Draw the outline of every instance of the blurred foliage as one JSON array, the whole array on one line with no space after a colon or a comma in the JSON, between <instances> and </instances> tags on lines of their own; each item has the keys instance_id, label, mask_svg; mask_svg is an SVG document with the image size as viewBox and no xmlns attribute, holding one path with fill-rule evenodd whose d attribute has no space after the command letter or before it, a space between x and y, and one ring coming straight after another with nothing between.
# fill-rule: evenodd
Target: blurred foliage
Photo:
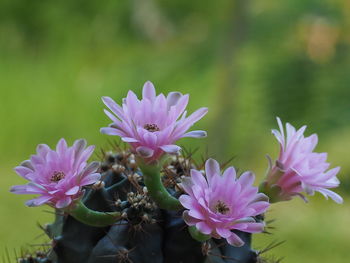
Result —
<instances>
[{"instance_id":1,"label":"blurred foliage","mask_svg":"<svg viewBox=\"0 0 350 263\"><path fill-rule=\"evenodd\" d=\"M34 152L38 143L46 143L53 146L61 136L71 141L84 136L91 144L105 146L109 137L99 134L99 128L109 123L102 111L101 96L108 95L120 102L129 88L140 94L142 83L149 79L154 82L158 91L167 92L175 90L191 94L190 110L203 106L209 106L211 112L196 126L210 130L206 140L185 140L181 143L205 152L209 143L209 153L222 160L235 156L234 165L243 169L251 169L261 176L266 168L265 154L276 155L279 148L270 134L270 128L276 127L275 115L298 126L308 123L307 135L316 132L320 135L319 151L328 151L332 164L342 166L341 178L343 194L350 189L348 153L350 146L350 94L349 55L350 3L345 0L284 0L219 0L211 2L178 0L174 1L146 0L113 1L79 0L73 1L33 0L1 0L0 5L0 121L2 125L0 135L1 188L0 193L2 214L0 218L0 250L6 246L11 250L27 242L34 243L35 221L46 222L50 216L39 212L46 208L30 209L23 207L21 201L27 198L7 194L8 186L22 182L10 169ZM288 241L281 247L272 252L286 258L283 262L319 262L324 258L332 262L343 262L347 255L342 243L346 241L346 219L350 219L349 211L346 206L335 206L319 198L313 198L311 205L297 205L308 213L298 221L284 222L294 217L292 206L286 203L275 208L274 216L282 218L277 237ZM323 227L323 222L314 219L320 217L324 206L334 212L327 222L338 223ZM328 244L340 244L333 247L333 253L323 249ZM304 245L305 233L309 233L308 244ZM326 232L318 235L319 228Z\"/></svg>"}]
</instances>

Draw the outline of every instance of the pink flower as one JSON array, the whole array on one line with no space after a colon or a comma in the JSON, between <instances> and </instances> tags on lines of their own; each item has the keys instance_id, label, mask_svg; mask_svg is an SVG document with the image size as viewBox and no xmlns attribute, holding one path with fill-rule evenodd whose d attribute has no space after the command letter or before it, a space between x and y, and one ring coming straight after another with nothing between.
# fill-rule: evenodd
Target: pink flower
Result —
<instances>
[{"instance_id":1,"label":"pink flower","mask_svg":"<svg viewBox=\"0 0 350 263\"><path fill-rule=\"evenodd\" d=\"M99 166L99 162L93 162L87 165L87 161L94 150L94 146L90 146L86 148L86 140L76 140L73 146L68 148L65 140L61 139L57 145L56 151L51 149L47 145L43 144L38 145L36 155L32 155L30 159L23 162L15 168L16 173L29 181L26 185L13 186L10 191L17 194L36 194L41 195L34 199L27 201L25 205L32 206L37 206L45 204L58 208L64 208L70 205L72 201L78 198L83 194L82 187L94 183L100 179L100 174L95 172Z\"/></svg>"},{"instance_id":2,"label":"pink flower","mask_svg":"<svg viewBox=\"0 0 350 263\"><path fill-rule=\"evenodd\" d=\"M334 188L339 186L339 181L336 176L340 169L340 166L329 170L330 164L326 162L327 158L327 153L319 153L313 152L318 142L318 136L315 134L305 138L303 134L306 128L306 125L297 130L287 122L286 127L286 135L285 137L284 130L281 120L277 118L280 131L272 130L272 132L280 143L280 153L277 161L267 178L267 183L270 187L276 185L280 188L279 199L283 200L287 200L296 194L301 196L301 192L305 192L312 196L316 190L324 195L328 200L328 196L338 203L342 203L343 199L337 194L329 190L329 188Z\"/></svg>"},{"instance_id":3,"label":"pink flower","mask_svg":"<svg viewBox=\"0 0 350 263\"><path fill-rule=\"evenodd\" d=\"M206 179L198 170L191 170L191 177L187 177L183 180L182 185L187 195L181 195L179 200L186 209L183 214L185 222L190 226L195 226L201 233L209 235L215 238L224 238L232 245L237 246L241 246L245 243L234 233L230 230L238 230L250 233L255 233L263 231L264 227L264 223L256 222L253 217L265 212L269 206L268 197L262 193L258 193L258 188L252 186L255 176L250 172L244 172L237 180L235 169L230 167L224 171L223 175L221 175L219 163L212 159L208 159L205 165Z\"/></svg>"},{"instance_id":4,"label":"pink flower","mask_svg":"<svg viewBox=\"0 0 350 263\"><path fill-rule=\"evenodd\" d=\"M143 97L140 101L133 92L129 91L127 96L123 101L122 107L117 104L109 97L103 97L103 101L112 113L106 110L105 113L113 122L110 127L101 129L102 133L110 135L116 135L121 137L123 141L129 143L136 152L144 158L150 161L158 159L164 152L172 154L178 153L181 148L174 144L177 140L186 137L192 137L199 138L207 136L205 131L196 131L186 132L190 127L207 113L207 108L201 108L186 118L187 113L185 110L189 99L189 95L183 95L178 92L170 92L166 98L163 94L156 95L155 89L152 83L148 81L143 85Z\"/></svg>"}]
</instances>

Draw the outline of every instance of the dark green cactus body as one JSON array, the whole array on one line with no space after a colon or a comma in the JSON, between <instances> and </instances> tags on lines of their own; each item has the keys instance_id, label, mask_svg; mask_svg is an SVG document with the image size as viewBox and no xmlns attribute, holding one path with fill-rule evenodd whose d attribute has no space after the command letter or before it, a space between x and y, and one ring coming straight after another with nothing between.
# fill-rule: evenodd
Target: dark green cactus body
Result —
<instances>
[{"instance_id":1,"label":"dark green cactus body","mask_svg":"<svg viewBox=\"0 0 350 263\"><path fill-rule=\"evenodd\" d=\"M257 262L257 253L251 249L251 235L247 233L236 232L245 241L245 245L239 248L231 247L224 239L218 240L212 240L202 243L195 240L189 234L188 229L182 218L182 211L168 211L159 209L149 198L143 184L142 177L131 155L124 152L124 154L108 154L101 166L101 171L103 175L103 183L87 189L83 201L86 206L94 210L104 212L121 211L123 219L108 227L91 227L79 222L69 215L57 215L55 222L46 227L47 233L53 241L53 249L48 253L47 258L43 258L32 261L20 260L21 263L33 262L44 263L115 263L119 262L148 263L216 263L230 262L251 263ZM187 173L190 167L185 167L177 160L172 164L173 172L178 177L169 176L165 170L164 183L169 191L175 196L179 195L175 187L176 180Z\"/></svg>"}]
</instances>

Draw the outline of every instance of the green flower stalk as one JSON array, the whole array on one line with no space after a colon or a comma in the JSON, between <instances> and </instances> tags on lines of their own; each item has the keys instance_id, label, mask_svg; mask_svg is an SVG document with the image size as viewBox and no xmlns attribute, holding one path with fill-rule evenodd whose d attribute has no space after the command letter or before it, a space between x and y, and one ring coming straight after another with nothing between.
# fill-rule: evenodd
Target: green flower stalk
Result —
<instances>
[{"instance_id":1,"label":"green flower stalk","mask_svg":"<svg viewBox=\"0 0 350 263\"><path fill-rule=\"evenodd\" d=\"M73 206L68 208L64 210L66 212L76 219L77 220L87 225L97 227L103 227L115 224L115 223L121 219L121 213L119 212L100 212L92 210L85 206L83 202L79 199Z\"/></svg>"},{"instance_id":2,"label":"green flower stalk","mask_svg":"<svg viewBox=\"0 0 350 263\"><path fill-rule=\"evenodd\" d=\"M153 200L160 208L168 210L178 210L182 208L182 207L178 199L172 196L166 189L163 184L161 180L161 173L160 173L163 161L149 163L145 163L140 157L138 163L138 164L143 174L144 182L147 188L148 193Z\"/></svg>"}]
</instances>

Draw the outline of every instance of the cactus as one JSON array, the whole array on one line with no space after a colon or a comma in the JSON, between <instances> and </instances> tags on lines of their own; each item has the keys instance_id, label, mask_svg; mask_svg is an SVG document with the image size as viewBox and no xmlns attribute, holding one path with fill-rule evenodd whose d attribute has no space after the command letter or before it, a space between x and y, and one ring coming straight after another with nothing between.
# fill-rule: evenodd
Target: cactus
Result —
<instances>
[{"instance_id":1,"label":"cactus","mask_svg":"<svg viewBox=\"0 0 350 263\"><path fill-rule=\"evenodd\" d=\"M110 96L101 98L107 108L104 113L113 121L108 127L101 128L101 133L118 136L130 146L126 149L115 147L115 152L103 153L101 163L88 161L95 146L87 146L85 139L76 140L70 148L63 137L58 143L55 150L44 144L38 145L36 154L16 167L15 171L30 183L13 186L10 191L17 194L38 194L39 196L26 202L27 206L38 206L46 204L56 209L56 221L43 228L51 240L52 249L20 258L19 262L83 263L142 262L169 263L222 263L226 262L259 263L272 262L260 256L280 244L274 242L259 252L251 248L251 234L264 232L264 216L271 203L290 200L297 195L306 200L304 193L312 195L317 191L339 203L343 202L342 196L330 190L340 185L336 175L339 171L339 166L327 171L326 154L312 152L317 143L317 136L303 137L305 126L297 130L287 122L286 127L286 138L281 120L277 118L280 131L272 130L280 145L281 152L274 165L269 158L269 168L260 188L254 187L255 175L249 171L242 173L240 177L232 166L222 171L222 166L216 160L209 158L202 164L196 164L188 152L180 156L181 147L175 144L177 140L186 137L201 138L206 136L206 132L201 130L187 131L207 113L208 109L204 107L187 116L186 108L189 96L176 92L157 95L153 84L149 81L144 84L141 101L131 90L120 107Z\"/></svg>"},{"instance_id":2,"label":"cactus","mask_svg":"<svg viewBox=\"0 0 350 263\"><path fill-rule=\"evenodd\" d=\"M144 185L141 172L138 168L133 154L118 148L119 153L105 153L99 169L102 175L102 180L87 189L82 200L85 205L91 209L103 212L110 212L119 211L123 219L108 227L94 227L83 224L71 216L57 210L55 222L44 227L46 233L52 241L52 249L45 254L27 257L20 259L21 263L33 262L41 263L45 262L60 263L108 263L123 262L146 263L152 262L177 263L181 262L186 263L198 262L209 263L237 262L248 263L261 262L257 252L251 248L251 234L237 231L236 233L244 240L245 245L239 248L231 246L224 240L211 239L204 242L195 241L189 233L188 229L181 216L182 211L171 211L159 209L147 194L147 189ZM171 194L176 198L182 193L181 188L178 184L182 176L188 176L191 168L201 169L203 165L195 165L191 157L176 157L163 166L163 183Z\"/></svg>"}]
</instances>

